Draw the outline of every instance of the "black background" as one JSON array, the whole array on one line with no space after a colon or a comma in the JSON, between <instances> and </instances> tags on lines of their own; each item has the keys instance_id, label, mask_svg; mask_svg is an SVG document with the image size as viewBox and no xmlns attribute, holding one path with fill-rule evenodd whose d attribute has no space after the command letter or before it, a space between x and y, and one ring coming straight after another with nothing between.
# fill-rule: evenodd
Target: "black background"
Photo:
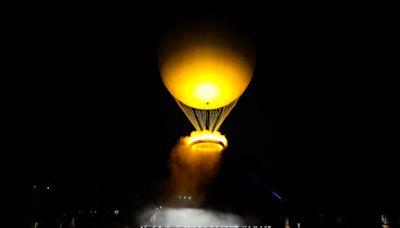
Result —
<instances>
[{"instance_id":1,"label":"black background","mask_svg":"<svg viewBox=\"0 0 400 228\"><path fill-rule=\"evenodd\" d=\"M157 49L164 33L181 21L191 18L212 18L230 23L243 29L255 40L257 59L253 80L220 129L229 139L229 146L223 155L223 162L210 194L210 204L244 211L262 207L261 202L268 202L272 190L281 195L294 211L300 211L306 207L358 208L365 204L380 209L398 211L399 191L397 168L397 154L399 150L398 89L396 64L394 9L389 5L376 5L368 3L352 4L226 3L199 2L195 3L148 2L100 7L94 6L56 6L31 12L25 17L15 17L19 25L14 28L17 58L23 61L14 68L15 88L11 94L11 115L14 119L9 135L18 137L12 147L8 149L13 165L4 172L13 185L9 188L15 195L11 201L24 205L14 211L29 209L33 185L54 187L59 205L90 205L94 204L123 205L128 209L141 197L150 203L159 183L168 177L167 162L170 150L180 137L190 134L193 128L162 83L157 65Z\"/></svg>"}]
</instances>

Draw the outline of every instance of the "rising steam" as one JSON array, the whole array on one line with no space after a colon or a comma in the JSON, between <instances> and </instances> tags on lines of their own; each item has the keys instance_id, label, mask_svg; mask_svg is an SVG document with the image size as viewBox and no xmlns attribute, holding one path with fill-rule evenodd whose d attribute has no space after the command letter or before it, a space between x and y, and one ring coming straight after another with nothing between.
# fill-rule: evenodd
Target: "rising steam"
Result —
<instances>
[{"instance_id":1,"label":"rising steam","mask_svg":"<svg viewBox=\"0 0 400 228\"><path fill-rule=\"evenodd\" d=\"M170 176L168 183L168 193L167 202L171 205L179 206L179 196L191 196L190 206L200 206L204 200L209 185L212 179L217 173L220 167L222 151L194 151L188 143L187 137L182 137L172 150L169 162Z\"/></svg>"},{"instance_id":2,"label":"rising steam","mask_svg":"<svg viewBox=\"0 0 400 228\"><path fill-rule=\"evenodd\" d=\"M171 154L169 162L170 176L167 183L165 204L163 204L168 206L146 209L137 217L138 222L143 225L163 225L168 226L199 225L239 225L243 224L243 220L236 215L210 210L198 209L204 201L209 186L213 178L218 172L221 162L222 150L193 150L190 143L190 137L182 137L171 151Z\"/></svg>"}]
</instances>

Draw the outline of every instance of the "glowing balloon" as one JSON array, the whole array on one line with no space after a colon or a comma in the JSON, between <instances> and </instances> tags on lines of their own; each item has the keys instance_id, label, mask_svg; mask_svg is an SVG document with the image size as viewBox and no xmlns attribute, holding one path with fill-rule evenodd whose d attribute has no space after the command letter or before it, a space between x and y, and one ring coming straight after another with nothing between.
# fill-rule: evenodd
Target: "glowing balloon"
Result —
<instances>
[{"instance_id":1,"label":"glowing balloon","mask_svg":"<svg viewBox=\"0 0 400 228\"><path fill-rule=\"evenodd\" d=\"M185 113L197 131L206 131L209 135L217 130L234 106L249 84L252 78L255 64L255 52L250 42L238 33L215 24L202 24L199 26L185 27L178 29L167 35L160 46L159 59L159 67L163 83Z\"/></svg>"}]
</instances>

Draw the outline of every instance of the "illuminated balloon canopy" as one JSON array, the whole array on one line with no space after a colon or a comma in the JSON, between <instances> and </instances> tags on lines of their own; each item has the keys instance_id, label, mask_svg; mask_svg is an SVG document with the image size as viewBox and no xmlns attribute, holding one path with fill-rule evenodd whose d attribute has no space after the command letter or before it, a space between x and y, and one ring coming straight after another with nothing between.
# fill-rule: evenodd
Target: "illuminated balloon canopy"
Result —
<instances>
[{"instance_id":1,"label":"illuminated balloon canopy","mask_svg":"<svg viewBox=\"0 0 400 228\"><path fill-rule=\"evenodd\" d=\"M159 55L159 67L163 83L177 102L197 131L202 131L210 135L214 134L219 128L249 84L252 78L255 64L255 51L252 45L244 36L219 25L209 23L198 26L186 27L181 27L167 35L160 46ZM220 144L225 148L226 142ZM197 148L205 149L201 146Z\"/></svg>"}]
</instances>

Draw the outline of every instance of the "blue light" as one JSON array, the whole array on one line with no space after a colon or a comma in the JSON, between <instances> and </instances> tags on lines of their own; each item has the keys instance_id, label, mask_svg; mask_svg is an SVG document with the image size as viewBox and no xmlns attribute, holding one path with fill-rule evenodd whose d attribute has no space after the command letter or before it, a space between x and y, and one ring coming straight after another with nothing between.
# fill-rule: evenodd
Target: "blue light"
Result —
<instances>
[{"instance_id":1,"label":"blue light","mask_svg":"<svg viewBox=\"0 0 400 228\"><path fill-rule=\"evenodd\" d=\"M272 194L278 198L280 200L282 200L282 197L278 195L278 194L273 191L272 190Z\"/></svg>"}]
</instances>

